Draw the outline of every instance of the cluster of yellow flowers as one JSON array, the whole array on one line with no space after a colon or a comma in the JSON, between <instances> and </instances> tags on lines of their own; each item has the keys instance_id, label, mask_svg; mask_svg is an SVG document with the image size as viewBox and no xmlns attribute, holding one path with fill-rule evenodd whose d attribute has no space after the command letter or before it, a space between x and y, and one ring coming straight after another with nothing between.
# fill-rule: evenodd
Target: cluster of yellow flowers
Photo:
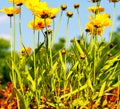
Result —
<instances>
[{"instance_id":1,"label":"cluster of yellow flowers","mask_svg":"<svg viewBox=\"0 0 120 109\"><path fill-rule=\"evenodd\" d=\"M111 26L111 24L110 15L106 13L101 14L101 12L104 12L104 8L100 7L102 6L95 6L97 5L90 7L89 6L88 11L89 11L93 13L95 15L93 15L89 18L90 20L91 21L87 23L86 28L86 32L88 32L93 35L100 35L101 36L103 32L103 30L106 28L104 27Z\"/></svg>"},{"instance_id":2,"label":"cluster of yellow flowers","mask_svg":"<svg viewBox=\"0 0 120 109\"><path fill-rule=\"evenodd\" d=\"M49 8L47 3L45 2L40 2L40 0L7 0L10 2L14 2L14 4L18 5L16 6L20 6L24 4L25 4L26 7L32 11L33 15L38 16L36 17L35 18L35 19L29 22L28 26L31 28L35 29L36 30L40 29L40 30L44 28L46 26L50 26L51 19L55 18L57 13L60 11L60 8L53 8L51 7ZM5 13L9 16L11 17L12 16L15 14L19 14L20 12L20 8L10 7L8 8L4 8L1 10L0 11L0 12L4 12ZM46 22L46 23L45 25L44 18Z\"/></svg>"},{"instance_id":3,"label":"cluster of yellow flowers","mask_svg":"<svg viewBox=\"0 0 120 109\"><path fill-rule=\"evenodd\" d=\"M34 20L30 21L28 24L29 27L35 29L36 30L40 30L44 29L44 27L48 26L49 28L52 19L56 17L56 15L60 10L60 8L49 8L47 3L45 2L39 2L39 0L27 0L25 6L26 4L26 7L32 11L33 15L35 15L36 16Z\"/></svg>"},{"instance_id":4,"label":"cluster of yellow flowers","mask_svg":"<svg viewBox=\"0 0 120 109\"><path fill-rule=\"evenodd\" d=\"M27 8L32 11L33 15L35 16L33 20L28 23L28 27L29 27L35 30L41 30L45 28L46 27L50 27L52 19L54 19L59 11L60 11L60 8L56 8L48 7L48 4L46 2L42 2L39 0L9 0L7 1L11 2L17 6L22 6L24 3L26 7ZM8 8L4 8L0 10L0 12L2 12L6 14L10 17L11 17L16 14L19 14L20 12L20 7L18 8L14 7L16 6L12 6ZM29 55L31 51L30 47L26 47L28 48L21 49L20 54L21 56L25 56Z\"/></svg>"}]
</instances>

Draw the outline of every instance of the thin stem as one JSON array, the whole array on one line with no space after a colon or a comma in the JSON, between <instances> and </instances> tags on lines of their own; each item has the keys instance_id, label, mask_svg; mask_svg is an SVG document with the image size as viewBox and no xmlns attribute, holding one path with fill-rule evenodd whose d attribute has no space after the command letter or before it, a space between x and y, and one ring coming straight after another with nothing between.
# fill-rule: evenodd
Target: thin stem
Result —
<instances>
[{"instance_id":1,"label":"thin stem","mask_svg":"<svg viewBox=\"0 0 120 109\"><path fill-rule=\"evenodd\" d=\"M77 8L78 19L78 23L80 30L80 37L82 34L82 28L80 22L80 14L78 9Z\"/></svg>"},{"instance_id":2,"label":"thin stem","mask_svg":"<svg viewBox=\"0 0 120 109\"><path fill-rule=\"evenodd\" d=\"M20 38L20 50L22 47L22 33L21 20L21 6L18 8L20 8L19 21L19 26Z\"/></svg>"},{"instance_id":3,"label":"thin stem","mask_svg":"<svg viewBox=\"0 0 120 109\"><path fill-rule=\"evenodd\" d=\"M35 74L36 70L36 65L35 52L36 43L35 30L33 28L33 42L34 54L34 69L35 79L36 77L36 72ZM35 15L34 17L34 26L35 24Z\"/></svg>"},{"instance_id":4,"label":"thin stem","mask_svg":"<svg viewBox=\"0 0 120 109\"><path fill-rule=\"evenodd\" d=\"M112 25L110 33L110 43L112 41L112 37L113 33L114 25L116 13L116 6L114 2L114 9L112 21Z\"/></svg>"},{"instance_id":5,"label":"thin stem","mask_svg":"<svg viewBox=\"0 0 120 109\"><path fill-rule=\"evenodd\" d=\"M12 17L10 17L10 36L11 48L11 58L13 58L12 47L13 46L12 39Z\"/></svg>"},{"instance_id":6,"label":"thin stem","mask_svg":"<svg viewBox=\"0 0 120 109\"><path fill-rule=\"evenodd\" d=\"M53 45L55 37L57 36L58 31L60 27L61 22L63 13L63 11L61 11L60 17L58 21L58 23L53 35L52 41L52 45Z\"/></svg>"},{"instance_id":7,"label":"thin stem","mask_svg":"<svg viewBox=\"0 0 120 109\"><path fill-rule=\"evenodd\" d=\"M45 43L47 51L48 51L48 30L46 22L46 19L44 19L45 26L46 30L45 41Z\"/></svg>"},{"instance_id":8,"label":"thin stem","mask_svg":"<svg viewBox=\"0 0 120 109\"><path fill-rule=\"evenodd\" d=\"M40 31L38 31L38 48L40 44Z\"/></svg>"},{"instance_id":9,"label":"thin stem","mask_svg":"<svg viewBox=\"0 0 120 109\"><path fill-rule=\"evenodd\" d=\"M68 17L66 29L66 49L67 51L68 41L68 27L69 21L69 17Z\"/></svg>"}]
</instances>

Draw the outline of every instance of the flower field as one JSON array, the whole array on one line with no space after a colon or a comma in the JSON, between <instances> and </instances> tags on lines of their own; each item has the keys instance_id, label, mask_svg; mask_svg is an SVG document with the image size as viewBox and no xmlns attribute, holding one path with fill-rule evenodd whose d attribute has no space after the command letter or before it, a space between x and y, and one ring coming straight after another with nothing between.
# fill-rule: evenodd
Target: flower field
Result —
<instances>
[{"instance_id":1,"label":"flower field","mask_svg":"<svg viewBox=\"0 0 120 109\"><path fill-rule=\"evenodd\" d=\"M112 29L110 32L108 41L105 40L103 35L104 31L107 27L114 28L114 20L115 16L111 16L110 14L105 12L105 8L101 7L101 2L104 2L104 0L88 0L94 5L87 8L90 13L88 18L89 20L86 24L85 28L81 28L80 14L79 10L81 5L78 3L73 4L73 8L77 13L75 14L71 11L67 11L67 4L61 4L61 6L56 8L49 7L48 3L38 0L7 0L11 3L11 7L0 9L0 13L5 13L9 18L10 24L8 27L10 30L10 56L7 60L7 64L10 69L9 75L10 79L7 83L5 87L0 89L0 109L120 109L120 61L119 63L120 56L120 52L117 48L118 45L115 43ZM30 28L33 33L33 48L29 46L25 46L23 40L22 26L22 22L21 11L23 4L26 8L26 9L32 13L33 19L30 21L28 21L28 28ZM80 32L78 40L75 36L72 40L71 38L70 46L68 41L69 33L69 23L73 16L77 16L79 18L74 22L78 22ZM65 37L64 39L60 39L60 43L56 44L54 42L55 38L57 38L57 33L59 29L63 14L66 14L67 22L65 25L66 29ZM18 53L16 50L16 36L15 31L19 31L19 36L20 49ZM116 9L116 5L120 0L108 0L109 3L113 4L114 10ZM56 17L60 17L58 21L58 25L56 27L55 21ZM19 28L16 28L16 22L19 22ZM40 40L40 37L43 37L43 41ZM60 16L57 15L60 13Z\"/></svg>"}]
</instances>

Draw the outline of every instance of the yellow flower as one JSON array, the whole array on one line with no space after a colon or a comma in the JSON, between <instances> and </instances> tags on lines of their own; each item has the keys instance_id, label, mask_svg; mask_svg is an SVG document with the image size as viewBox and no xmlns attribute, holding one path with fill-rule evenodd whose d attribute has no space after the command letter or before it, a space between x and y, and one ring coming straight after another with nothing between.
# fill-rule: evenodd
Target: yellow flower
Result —
<instances>
[{"instance_id":1,"label":"yellow flower","mask_svg":"<svg viewBox=\"0 0 120 109\"><path fill-rule=\"evenodd\" d=\"M51 8L49 9L50 13L49 11L49 17L51 18L55 18L58 13L60 10L60 8Z\"/></svg>"},{"instance_id":2,"label":"yellow flower","mask_svg":"<svg viewBox=\"0 0 120 109\"><path fill-rule=\"evenodd\" d=\"M14 4L17 4L15 5L20 6L24 3L25 3L26 0L7 0L10 2L14 2Z\"/></svg>"},{"instance_id":3,"label":"yellow flower","mask_svg":"<svg viewBox=\"0 0 120 109\"><path fill-rule=\"evenodd\" d=\"M28 27L33 29L36 30L43 30L45 26L49 27L51 22L51 19L48 18L45 20L39 17L35 17L35 21L33 20L28 23ZM45 24L45 22L46 22L46 23Z\"/></svg>"},{"instance_id":4,"label":"yellow flower","mask_svg":"<svg viewBox=\"0 0 120 109\"><path fill-rule=\"evenodd\" d=\"M48 13L48 9L49 11L48 6L46 2L39 2L39 0L29 0L27 1L26 2L26 7L32 11L34 15L40 16L44 15L42 16L46 16Z\"/></svg>"},{"instance_id":5,"label":"yellow flower","mask_svg":"<svg viewBox=\"0 0 120 109\"><path fill-rule=\"evenodd\" d=\"M4 8L1 10L0 11L0 12L4 12L5 13L9 16L13 16L15 14L19 14L20 12L20 8L8 7L10 8Z\"/></svg>"},{"instance_id":6,"label":"yellow flower","mask_svg":"<svg viewBox=\"0 0 120 109\"><path fill-rule=\"evenodd\" d=\"M31 53L32 49L29 47L24 47L26 48L22 48L20 51L20 56L27 56Z\"/></svg>"},{"instance_id":7,"label":"yellow flower","mask_svg":"<svg viewBox=\"0 0 120 109\"><path fill-rule=\"evenodd\" d=\"M95 13L103 12L104 10L105 9L100 6L91 6L93 7L89 7L88 10L89 11Z\"/></svg>"},{"instance_id":8,"label":"yellow flower","mask_svg":"<svg viewBox=\"0 0 120 109\"><path fill-rule=\"evenodd\" d=\"M91 24L98 27L102 27L111 26L111 21L109 16L111 15L107 14L97 14L96 17L93 17L93 16L90 18L91 22Z\"/></svg>"},{"instance_id":9,"label":"yellow flower","mask_svg":"<svg viewBox=\"0 0 120 109\"><path fill-rule=\"evenodd\" d=\"M104 28L105 27L97 27L91 24L91 22L88 22L85 29L86 31L87 32L88 32L93 35L98 35L102 36L102 35Z\"/></svg>"},{"instance_id":10,"label":"yellow flower","mask_svg":"<svg viewBox=\"0 0 120 109\"><path fill-rule=\"evenodd\" d=\"M38 16L42 18L49 18L47 17L52 18L54 18L56 15L60 10L59 8L49 8L47 2L41 2L37 1L37 0L33 2L33 0L28 0L26 3L26 7L32 11L35 16Z\"/></svg>"}]
</instances>

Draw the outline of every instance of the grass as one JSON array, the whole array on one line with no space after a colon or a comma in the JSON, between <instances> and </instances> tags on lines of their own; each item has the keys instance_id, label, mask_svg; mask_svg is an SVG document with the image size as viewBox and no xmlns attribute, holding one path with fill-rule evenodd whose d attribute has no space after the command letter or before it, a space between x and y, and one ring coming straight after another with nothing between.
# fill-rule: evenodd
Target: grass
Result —
<instances>
[{"instance_id":1,"label":"grass","mask_svg":"<svg viewBox=\"0 0 120 109\"><path fill-rule=\"evenodd\" d=\"M74 39L72 41L70 49L67 48L68 41L63 48L55 50L52 45L53 41L49 36L48 32L44 33L44 29L42 32L44 36L45 40L42 44L41 41L36 48L36 44L35 33L38 30L33 30L33 41L34 48L32 51L23 45L22 55L17 54L13 54L11 49L11 61L9 66L11 67L11 71L10 75L11 79L11 83L8 84L4 90L0 90L0 97L1 95L0 104L0 108L4 109L6 105L8 107L15 109L72 109L105 109L103 108L110 109L118 109L120 104L119 98L120 94L119 83L120 85L119 76L120 70L119 68L120 52L115 52L116 45L111 46L112 42L108 43L101 37L98 40L99 34L92 34L90 37L90 41L88 41L89 37L88 33L86 37L80 35L80 40ZM66 28L66 40L68 39L68 31L69 23L68 21ZM78 11L78 20L80 25L80 17ZM52 36L55 37L56 33L53 30ZM46 19L45 22L45 29L47 32L48 28L46 26ZM61 19L62 14L59 18ZM37 34L39 35L40 30ZM22 33L20 32L20 33L22 37ZM60 22L57 23L60 25ZM23 39L21 38L20 42ZM70 20L69 15L68 18ZM12 26L10 30L12 30Z\"/></svg>"}]
</instances>

